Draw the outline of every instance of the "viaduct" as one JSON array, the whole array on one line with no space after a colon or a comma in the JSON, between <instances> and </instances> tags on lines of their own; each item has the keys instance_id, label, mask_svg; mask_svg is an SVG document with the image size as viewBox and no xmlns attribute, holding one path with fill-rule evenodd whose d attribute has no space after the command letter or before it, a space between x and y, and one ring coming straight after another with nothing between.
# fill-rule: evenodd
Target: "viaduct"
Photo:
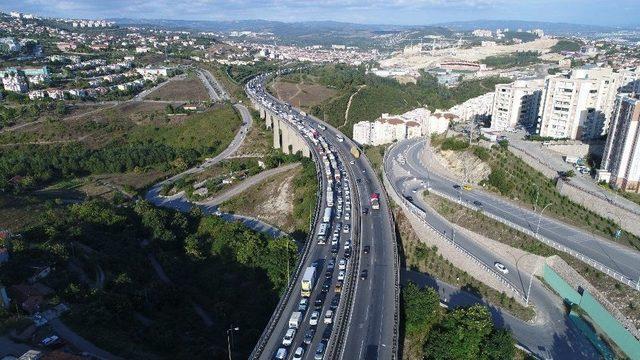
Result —
<instances>
[{"instance_id":1,"label":"viaduct","mask_svg":"<svg viewBox=\"0 0 640 360\"><path fill-rule=\"evenodd\" d=\"M300 152L303 156L307 157L311 156L310 150L308 144L295 126L268 108L264 107L263 105L252 99L251 101L253 106L260 114L260 118L265 120L267 129L273 129L273 148L280 149L286 154L294 154Z\"/></svg>"}]
</instances>

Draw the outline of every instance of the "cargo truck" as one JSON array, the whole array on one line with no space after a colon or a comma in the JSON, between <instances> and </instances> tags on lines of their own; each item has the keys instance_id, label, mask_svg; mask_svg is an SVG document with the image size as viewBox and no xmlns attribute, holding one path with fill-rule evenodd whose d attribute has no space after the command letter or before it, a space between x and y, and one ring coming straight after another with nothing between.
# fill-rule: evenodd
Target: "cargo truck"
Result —
<instances>
[{"instance_id":1,"label":"cargo truck","mask_svg":"<svg viewBox=\"0 0 640 360\"><path fill-rule=\"evenodd\" d=\"M306 267L301 283L301 296L306 297L310 297L315 284L316 276L316 269L314 266Z\"/></svg>"},{"instance_id":2,"label":"cargo truck","mask_svg":"<svg viewBox=\"0 0 640 360\"><path fill-rule=\"evenodd\" d=\"M329 223L331 220L332 212L332 208L328 207L326 208L325 209L323 219L323 223Z\"/></svg>"}]
</instances>

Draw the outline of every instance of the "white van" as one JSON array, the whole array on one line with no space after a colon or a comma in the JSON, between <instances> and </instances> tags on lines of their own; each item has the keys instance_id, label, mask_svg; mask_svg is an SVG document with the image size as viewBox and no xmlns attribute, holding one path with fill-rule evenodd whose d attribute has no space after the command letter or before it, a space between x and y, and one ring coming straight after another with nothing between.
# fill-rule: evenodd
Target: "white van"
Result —
<instances>
[{"instance_id":1,"label":"white van","mask_svg":"<svg viewBox=\"0 0 640 360\"><path fill-rule=\"evenodd\" d=\"M289 320L289 328L291 328L298 329L301 321L302 315L302 313L298 311L294 312L293 312Z\"/></svg>"}]
</instances>

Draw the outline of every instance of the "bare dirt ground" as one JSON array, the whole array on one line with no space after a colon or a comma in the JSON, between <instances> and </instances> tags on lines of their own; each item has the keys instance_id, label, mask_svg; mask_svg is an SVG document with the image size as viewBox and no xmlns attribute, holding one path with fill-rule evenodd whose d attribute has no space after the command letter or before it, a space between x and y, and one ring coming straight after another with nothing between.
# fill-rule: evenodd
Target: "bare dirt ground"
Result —
<instances>
[{"instance_id":1,"label":"bare dirt ground","mask_svg":"<svg viewBox=\"0 0 640 360\"><path fill-rule=\"evenodd\" d=\"M307 109L322 102L327 99L335 95L337 91L321 85L300 83L301 84L282 81L277 81L273 86L278 98L288 102L296 106Z\"/></svg>"},{"instance_id":2,"label":"bare dirt ground","mask_svg":"<svg viewBox=\"0 0 640 360\"><path fill-rule=\"evenodd\" d=\"M503 55L520 51L538 51L544 54L550 52L550 48L557 43L557 39L537 39L535 41L512 45L479 46L468 49L445 49L439 50L431 54L410 54L412 55L399 54L380 62L382 68L401 67L408 67L414 69L419 69L431 67L446 59L456 59L470 61L478 61L490 56Z\"/></svg>"},{"instance_id":3,"label":"bare dirt ground","mask_svg":"<svg viewBox=\"0 0 640 360\"><path fill-rule=\"evenodd\" d=\"M221 205L221 210L227 212L232 212L253 217L275 226L286 232L290 232L294 230L294 220L292 216L294 195L293 180L301 172L301 166L292 171L274 176L261 183L250 188L231 200Z\"/></svg>"},{"instance_id":4,"label":"bare dirt ground","mask_svg":"<svg viewBox=\"0 0 640 360\"><path fill-rule=\"evenodd\" d=\"M210 100L206 89L200 80L195 77L182 80L175 80L170 82L164 86L152 92L145 97L145 99L152 100L185 101L203 101Z\"/></svg>"},{"instance_id":5,"label":"bare dirt ground","mask_svg":"<svg viewBox=\"0 0 640 360\"><path fill-rule=\"evenodd\" d=\"M461 152L448 150L446 151L439 151L434 154L435 159L443 166L455 175L456 178L465 179L466 182L476 184L485 179L491 173L491 169L489 165L483 162L476 156L468 152Z\"/></svg>"}]
</instances>

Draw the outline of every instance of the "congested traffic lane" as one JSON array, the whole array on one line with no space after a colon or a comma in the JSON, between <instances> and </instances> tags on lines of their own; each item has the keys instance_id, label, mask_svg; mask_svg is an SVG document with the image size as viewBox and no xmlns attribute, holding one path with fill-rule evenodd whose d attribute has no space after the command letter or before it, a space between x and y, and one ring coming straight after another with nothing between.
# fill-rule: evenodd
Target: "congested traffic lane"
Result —
<instances>
[{"instance_id":1,"label":"congested traffic lane","mask_svg":"<svg viewBox=\"0 0 640 360\"><path fill-rule=\"evenodd\" d=\"M324 223L330 226L326 238L333 237L334 231L339 239L335 247L331 244L331 240L327 239L325 244L319 244L316 234L312 237L308 253L303 265L303 269L313 266L316 268L316 278L309 298L301 296L301 278L295 279L294 287L275 328L269 337L266 346L260 357L266 359L281 356L288 359L300 346L304 351L302 358L314 358L316 354L324 356L331 337L335 315L341 305L338 283L342 284L351 275L350 264L346 266L344 278L339 280L339 260L349 257L350 250L344 247L353 230L350 224L356 217L347 216L347 206L352 204L352 194L346 168L339 154L333 152L330 145L312 124L303 120L304 116L287 106L270 97L264 90L264 79L258 77L248 84L248 94L259 100L278 116L287 119L304 131L313 156L316 162L333 155L333 161L328 164L323 161L323 171L328 166L331 176L323 173L321 185L322 189L321 208L336 206L336 210L343 205L341 216L333 216L330 222L324 222L322 218L317 219L316 230ZM328 309L334 312L330 322L324 319ZM314 311L318 311L319 319L312 324L311 318ZM334 262L333 268L329 270L329 262ZM300 312L300 321L294 314ZM340 183L336 174L340 174ZM306 298L307 303L300 302ZM338 230L338 223L342 224ZM330 201L336 203L330 205Z\"/></svg>"}]
</instances>

